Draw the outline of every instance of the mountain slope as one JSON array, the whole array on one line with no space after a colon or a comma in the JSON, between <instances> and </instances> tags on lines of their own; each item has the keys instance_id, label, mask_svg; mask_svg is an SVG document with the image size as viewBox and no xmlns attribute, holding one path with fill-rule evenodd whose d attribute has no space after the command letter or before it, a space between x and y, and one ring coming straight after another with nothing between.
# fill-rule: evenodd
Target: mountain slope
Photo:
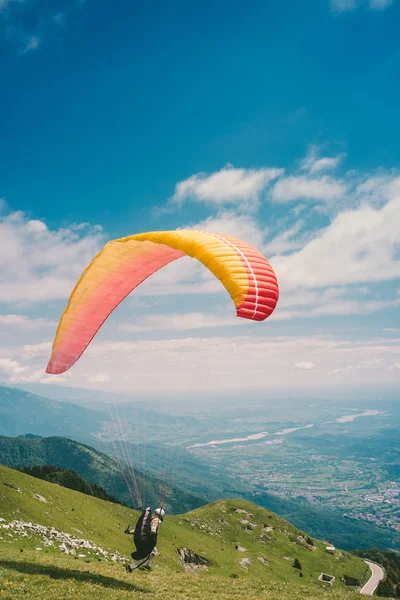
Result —
<instances>
[{"instance_id":1,"label":"mountain slope","mask_svg":"<svg viewBox=\"0 0 400 600\"><path fill-rule=\"evenodd\" d=\"M146 488L145 500L154 504L159 494L159 483L154 484L147 475L164 480L167 466L168 481L173 476L174 489L186 491L187 497L181 492L169 494L169 509L178 512L190 509L201 504L200 497L209 502L221 497L241 497L260 504L277 512L317 537L330 537L334 543L346 549L377 547L400 550L400 535L371 523L344 517L339 510L327 510L312 506L304 502L287 499L248 486L223 468L205 463L186 452L185 448L175 446L171 452L168 447L169 435L173 429L186 431L185 426L196 420L161 414L147 406L144 412L140 404L129 406L121 404L119 410L127 440L134 439L135 443L128 444L132 455L146 472L142 487ZM17 389L0 386L0 434L15 435L30 433L42 435L61 435L76 438L97 448L114 457L114 440L119 437L119 430L110 420L104 395L93 391L77 390L78 398L87 394L93 404L97 393L103 398L96 402L96 407L103 407L105 412L91 410L75 404L47 399ZM92 483L97 483L126 502L131 502L126 485L119 473L112 469L109 477L110 481L104 482L108 475L101 472L92 477L86 470L79 473ZM24 466L12 455L4 462L12 466ZM71 457L71 462L55 462L57 466L74 469L75 465ZM62 394L72 393L72 388L62 389ZM166 457L169 453L169 460L166 466ZM136 418L141 426L137 428ZM143 438L147 441L144 447ZM48 456L46 464L51 460Z\"/></svg>"},{"instance_id":2,"label":"mountain slope","mask_svg":"<svg viewBox=\"0 0 400 600\"><path fill-rule=\"evenodd\" d=\"M83 437L87 439L92 434L101 430L106 416L100 412L91 409L87 409L71 403L47 399L21 390L8 387L0 386L0 435L14 436L30 432L37 435L65 435L73 437Z\"/></svg>"},{"instance_id":3,"label":"mountain slope","mask_svg":"<svg viewBox=\"0 0 400 600\"><path fill-rule=\"evenodd\" d=\"M28 392L39 397L48 399L62 403L73 404L90 411L94 410L103 414L103 420L109 423L108 432L115 436L116 430L112 423L110 428L110 407L116 418L121 417L127 439L130 436L143 442L144 435L148 439L159 442L171 439L170 429L175 428L181 431L188 426L193 426L197 431L201 424L197 418L186 415L176 415L163 411L164 405L156 405L151 402L127 395L115 394L109 395L97 390L90 390L50 384L21 384L10 388L24 392Z\"/></svg>"},{"instance_id":4,"label":"mountain slope","mask_svg":"<svg viewBox=\"0 0 400 600\"><path fill-rule=\"evenodd\" d=\"M132 500L130 496L126 482L121 472L121 463L87 445L62 437L41 438L28 436L24 436L16 438L0 436L0 463L16 468L31 466L53 465L65 469L72 469L91 484L96 484L102 487L109 493L126 503L132 506ZM166 510L175 513L190 510L204 504L203 499L175 487L170 486L166 503ZM161 481L155 477L145 476L139 471L135 470L137 484L144 502L153 506L159 503L161 485ZM128 472L126 477L130 478Z\"/></svg>"},{"instance_id":5,"label":"mountain slope","mask_svg":"<svg viewBox=\"0 0 400 600\"><path fill-rule=\"evenodd\" d=\"M173 474L177 484L170 487L166 505L168 511L174 513L187 511L222 497L239 497L256 503L266 508L278 513L315 537L328 538L335 544L347 550L376 547L400 550L400 537L374 525L344 518L338 511L324 510L296 502L263 492L253 492L235 480L217 474L182 449L175 448L171 455L175 465ZM0 436L0 463L13 467L21 468L36 465L54 465L67 469L73 469L90 483L95 483L131 506L132 504L126 483L121 475L119 462L106 454L113 451L112 445L95 443L102 448L104 453L85 444L59 437L45 438L27 436L12 438ZM165 470L165 448L148 443L146 450L147 476L135 469L144 501L154 506L159 501L160 491L160 480ZM131 448L132 457L136 455L136 448L128 443ZM140 455L144 456L143 447L140 447ZM171 476L171 468L167 473Z\"/></svg>"},{"instance_id":6,"label":"mountain slope","mask_svg":"<svg viewBox=\"0 0 400 600\"><path fill-rule=\"evenodd\" d=\"M0 569L6 598L57 598L61 599L78 598L85 600L93 597L114 600L133 597L160 600L208 599L223 600L239 598L272 600L278 598L285 600L306 597L310 600L328 597L317 578L322 571L336 577L334 585L327 591L332 599L357 598L356 594L348 590L340 580L344 574L358 578L362 582L368 578L367 566L356 557L337 550L334 556L325 553L326 543L314 541L314 550L306 548L301 532L275 514L244 501L221 501L180 516L167 516L161 528L158 546L160 552L152 572L136 572L130 576L125 573L120 557L128 557L132 549L132 541L122 533L128 522L133 523L139 514L135 511L69 490L0 466L0 488L2 520L0 526ZM181 547L189 549L210 561L209 566L194 573L186 571L176 552ZM63 553L59 539L62 532L69 535L64 551L78 544L86 549L73 555ZM301 562L303 578L292 565L295 557Z\"/></svg>"}]
</instances>

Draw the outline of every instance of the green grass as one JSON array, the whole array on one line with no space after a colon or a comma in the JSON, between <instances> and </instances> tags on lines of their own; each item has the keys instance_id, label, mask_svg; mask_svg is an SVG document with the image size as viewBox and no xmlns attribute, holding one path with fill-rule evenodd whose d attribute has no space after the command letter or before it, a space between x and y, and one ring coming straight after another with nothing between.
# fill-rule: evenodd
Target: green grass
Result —
<instances>
[{"instance_id":1,"label":"green grass","mask_svg":"<svg viewBox=\"0 0 400 600\"><path fill-rule=\"evenodd\" d=\"M127 575L123 565L85 554L85 559L65 555L56 547L45 548L40 537L21 537L14 533L11 538L5 529L0 530L0 599L88 599L101 598L113 600L128 598L175 600L225 600L237 598L275 600L356 598L359 594L346 588L340 579L344 573L365 580L370 576L367 568L360 558L338 551L334 557L325 552L326 543L315 541L316 550L312 552L298 543L299 530L273 513L248 502L230 500L217 502L183 515L167 516L161 528L158 546L159 552L151 572L141 570ZM0 466L0 516L7 522L18 519L48 526L89 540L109 551L116 550L127 558L132 550L132 538L123 534L126 524L135 522L138 515L135 511L63 488ZM209 559L212 563L207 570L191 574L185 572L177 555L178 546L184 546ZM322 572L334 575L337 580L332 588L322 588L316 577ZM303 577L292 566L292 560L285 560L284 556L300 559ZM252 561L247 573L237 564L244 556ZM240 519L246 519L254 524L254 529L247 529ZM42 495L48 503L40 502L32 494ZM235 543L247 549L242 553L235 549ZM264 524L274 528L271 532L264 532ZM269 561L266 566L259 559L260 555ZM19 493L4 483L22 489ZM251 514L236 513L237 508Z\"/></svg>"},{"instance_id":2,"label":"green grass","mask_svg":"<svg viewBox=\"0 0 400 600\"><path fill-rule=\"evenodd\" d=\"M22 560L18 557L1 556L0 563L1 576L0 593L2 600L17 599L36 600L40 599L53 600L92 600L96 598L103 600L122 600L135 598L143 600L237 600L295 600L299 599L316 600L328 598L335 600L349 600L359 598L359 594L341 589L325 589L276 581L265 581L252 577L234 579L203 573L196 575L172 572L161 568L155 569L151 572L140 571L128 576L121 568L114 565L79 564L71 558L47 555L37 556L31 550Z\"/></svg>"}]
</instances>

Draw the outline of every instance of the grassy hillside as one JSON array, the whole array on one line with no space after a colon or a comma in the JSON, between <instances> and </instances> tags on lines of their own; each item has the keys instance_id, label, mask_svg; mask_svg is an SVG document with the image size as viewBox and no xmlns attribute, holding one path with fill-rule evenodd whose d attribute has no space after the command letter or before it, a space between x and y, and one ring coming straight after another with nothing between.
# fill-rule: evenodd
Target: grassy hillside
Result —
<instances>
[{"instance_id":1,"label":"grassy hillside","mask_svg":"<svg viewBox=\"0 0 400 600\"><path fill-rule=\"evenodd\" d=\"M72 469L91 484L96 484L102 487L109 493L126 503L132 506L132 501L128 491L127 485L121 473L121 463L85 444L61 437L42 438L38 437L20 437L16 438L0 436L0 463L11 467L20 468L29 466L52 465L66 469ZM170 512L184 512L204 504L201 498L172 486L167 497L166 509ZM144 502L153 505L159 502L160 492L160 482L157 478L145 476L140 472L135 470L138 486Z\"/></svg>"},{"instance_id":2,"label":"grassy hillside","mask_svg":"<svg viewBox=\"0 0 400 600\"><path fill-rule=\"evenodd\" d=\"M127 524L134 522L138 515L135 511L69 490L0 466L0 502L1 510L0 535L0 598L32 600L38 598L78 599L101 598L115 600L135 597L151 600L200 600L263 599L268 600L306 598L310 600L328 597L334 599L355 598L359 595L345 587L340 579L345 573L364 581L369 577L367 567L359 558L340 551L333 556L325 552L326 543L314 540L314 549L305 545L301 532L275 514L247 502L233 500L217 502L183 515L167 516L160 532L158 548L160 553L151 572L143 571L127 574L119 556L128 557L132 549L132 540L122 533ZM187 573L177 554L178 547L185 547L210 561L209 567ZM70 540L87 540L74 555L64 553L59 549L61 532L71 535ZM333 588L322 588L317 579L321 572L336 576ZM292 566L295 558L301 562L301 572ZM35 523L48 528L36 530Z\"/></svg>"}]
</instances>

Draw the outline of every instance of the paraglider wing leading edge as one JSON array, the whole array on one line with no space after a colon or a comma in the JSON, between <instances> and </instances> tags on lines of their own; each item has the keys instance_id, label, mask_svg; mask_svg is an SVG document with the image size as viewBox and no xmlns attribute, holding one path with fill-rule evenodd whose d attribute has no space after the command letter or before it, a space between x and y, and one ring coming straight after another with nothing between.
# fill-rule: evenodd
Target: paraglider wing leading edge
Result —
<instances>
[{"instance_id":1,"label":"paraglider wing leading edge","mask_svg":"<svg viewBox=\"0 0 400 600\"><path fill-rule=\"evenodd\" d=\"M188 256L197 259L213 273L227 290L235 304L237 316L256 321L264 321L275 309L279 296L279 291L276 276L269 262L258 250L241 240L220 234L187 230L142 233L108 242L84 271L71 294L66 308L61 317L53 344L52 353L46 372L56 375L65 372L78 360L111 312L143 281L164 266L184 256Z\"/></svg>"}]
</instances>

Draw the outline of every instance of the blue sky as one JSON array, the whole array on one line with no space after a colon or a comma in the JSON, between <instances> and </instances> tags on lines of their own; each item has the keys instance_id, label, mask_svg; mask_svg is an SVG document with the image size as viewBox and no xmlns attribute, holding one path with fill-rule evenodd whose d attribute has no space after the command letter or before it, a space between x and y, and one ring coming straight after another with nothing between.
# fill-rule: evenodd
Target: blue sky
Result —
<instances>
[{"instance_id":1,"label":"blue sky","mask_svg":"<svg viewBox=\"0 0 400 600\"><path fill-rule=\"evenodd\" d=\"M1 103L0 120L0 235L3 246L0 264L0 380L9 383L47 381L127 392L134 386L143 393L158 394L167 386L184 393L195 377L200 390L258 389L288 385L315 388L362 384L394 385L400 381L399 305L400 185L398 177L400 126L400 43L398 33L400 2L392 0L317 0L277 2L255 1L132 2L82 1L0 0ZM235 234L258 246L272 262L280 281L281 299L273 318L261 326L235 321L229 298L201 268L184 259L167 268L122 305L105 326L91 349L65 378L46 378L43 373L57 319L81 270L106 240L136 232L190 226ZM154 364L162 375L154 381Z\"/></svg>"}]
</instances>

